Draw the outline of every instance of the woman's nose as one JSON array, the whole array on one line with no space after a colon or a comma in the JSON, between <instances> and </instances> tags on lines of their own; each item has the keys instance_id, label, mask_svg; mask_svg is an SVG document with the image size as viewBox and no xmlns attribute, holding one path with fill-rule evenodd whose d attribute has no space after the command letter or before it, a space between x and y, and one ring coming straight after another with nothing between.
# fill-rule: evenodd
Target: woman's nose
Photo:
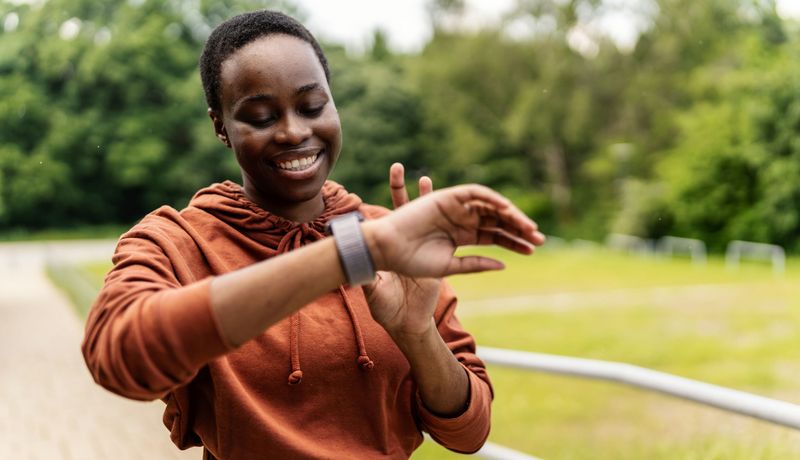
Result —
<instances>
[{"instance_id":1,"label":"woman's nose","mask_svg":"<svg viewBox=\"0 0 800 460\"><path fill-rule=\"evenodd\" d=\"M311 134L311 128L302 118L295 114L287 114L277 128L278 129L275 134L275 141L278 143L295 145L304 142Z\"/></svg>"}]
</instances>

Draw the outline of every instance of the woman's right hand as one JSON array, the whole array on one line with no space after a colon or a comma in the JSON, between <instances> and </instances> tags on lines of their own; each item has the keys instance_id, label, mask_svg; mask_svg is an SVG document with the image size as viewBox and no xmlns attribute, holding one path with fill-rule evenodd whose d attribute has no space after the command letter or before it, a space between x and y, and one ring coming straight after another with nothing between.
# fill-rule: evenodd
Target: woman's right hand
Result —
<instances>
[{"instance_id":1,"label":"woman's right hand","mask_svg":"<svg viewBox=\"0 0 800 460\"><path fill-rule=\"evenodd\" d=\"M412 277L440 277L461 273L467 273L503 269L503 264L495 259L479 256L455 257L454 252L459 246L474 245L497 245L522 254L531 254L535 247L544 243L545 237L538 230L537 225L508 200L498 193L482 185L462 185L433 192L408 203L386 217L366 222L362 226L377 269L392 271Z\"/></svg>"}]
</instances>

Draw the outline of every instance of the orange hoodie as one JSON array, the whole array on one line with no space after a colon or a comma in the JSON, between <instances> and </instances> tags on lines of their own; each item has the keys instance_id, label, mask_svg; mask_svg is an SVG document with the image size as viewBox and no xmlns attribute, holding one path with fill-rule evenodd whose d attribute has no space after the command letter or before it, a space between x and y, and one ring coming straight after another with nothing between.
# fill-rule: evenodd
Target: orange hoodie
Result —
<instances>
[{"instance_id":1,"label":"orange hoodie","mask_svg":"<svg viewBox=\"0 0 800 460\"><path fill-rule=\"evenodd\" d=\"M236 270L324 237L324 225L331 216L359 210L368 218L377 218L389 212L383 208L368 205L330 180L323 188L325 211L313 222L301 224L273 216L245 198L239 186L229 181L200 190L183 211L161 206L120 238L113 260L114 266L88 317L83 347L84 358L96 382L113 392L129 398L144 400L161 399L166 403L164 422L178 448L203 445L207 456L225 459L286 458L406 458L422 443L421 429L450 450L474 453L488 437L492 389L482 361L476 357L474 340L460 325L454 314L457 302L451 289L444 283L434 316L439 332L470 377L469 407L457 417L441 418L427 410L420 399L408 363L385 330L372 319L362 289L346 286L328 293L234 350L221 336L210 306L209 286L211 277Z\"/></svg>"}]
</instances>

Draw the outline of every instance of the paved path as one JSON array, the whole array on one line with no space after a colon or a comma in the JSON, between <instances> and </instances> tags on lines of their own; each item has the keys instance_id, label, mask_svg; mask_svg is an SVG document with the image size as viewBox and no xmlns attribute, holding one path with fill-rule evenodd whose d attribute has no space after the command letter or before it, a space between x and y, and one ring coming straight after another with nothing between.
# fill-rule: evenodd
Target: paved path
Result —
<instances>
[{"instance_id":1,"label":"paved path","mask_svg":"<svg viewBox=\"0 0 800 460\"><path fill-rule=\"evenodd\" d=\"M3 458L57 460L132 459L200 459L203 453L197 448L181 452L171 443L167 429L161 423L163 402L144 403L127 400L108 392L95 384L84 364L80 349L84 326L65 298L48 281L43 272L44 261L49 257L72 260L109 258L115 242L74 242L70 243L32 243L0 244L0 452Z\"/></svg>"}]
</instances>

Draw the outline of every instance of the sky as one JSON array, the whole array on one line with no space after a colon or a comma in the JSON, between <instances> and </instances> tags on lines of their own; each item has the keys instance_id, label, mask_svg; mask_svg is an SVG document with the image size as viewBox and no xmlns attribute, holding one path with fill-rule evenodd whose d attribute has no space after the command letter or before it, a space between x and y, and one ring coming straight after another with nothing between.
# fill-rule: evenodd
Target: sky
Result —
<instances>
[{"instance_id":1,"label":"sky","mask_svg":"<svg viewBox=\"0 0 800 460\"><path fill-rule=\"evenodd\" d=\"M390 45L395 49L412 52L420 50L430 35L429 21L425 6L428 0L294 0L306 14L305 25L316 35L321 38L345 44L347 48L356 51L364 49L370 41L373 31L377 28L384 30L388 36ZM482 23L494 21L513 4L513 0L466 0L471 12L468 18L470 24L478 25ZM634 23L624 14L614 14L604 19L598 26L611 33L621 46L631 46L635 39L638 25ZM800 0L777 0L779 14L784 17L800 18ZM618 0L630 3L639 0Z\"/></svg>"}]
</instances>

